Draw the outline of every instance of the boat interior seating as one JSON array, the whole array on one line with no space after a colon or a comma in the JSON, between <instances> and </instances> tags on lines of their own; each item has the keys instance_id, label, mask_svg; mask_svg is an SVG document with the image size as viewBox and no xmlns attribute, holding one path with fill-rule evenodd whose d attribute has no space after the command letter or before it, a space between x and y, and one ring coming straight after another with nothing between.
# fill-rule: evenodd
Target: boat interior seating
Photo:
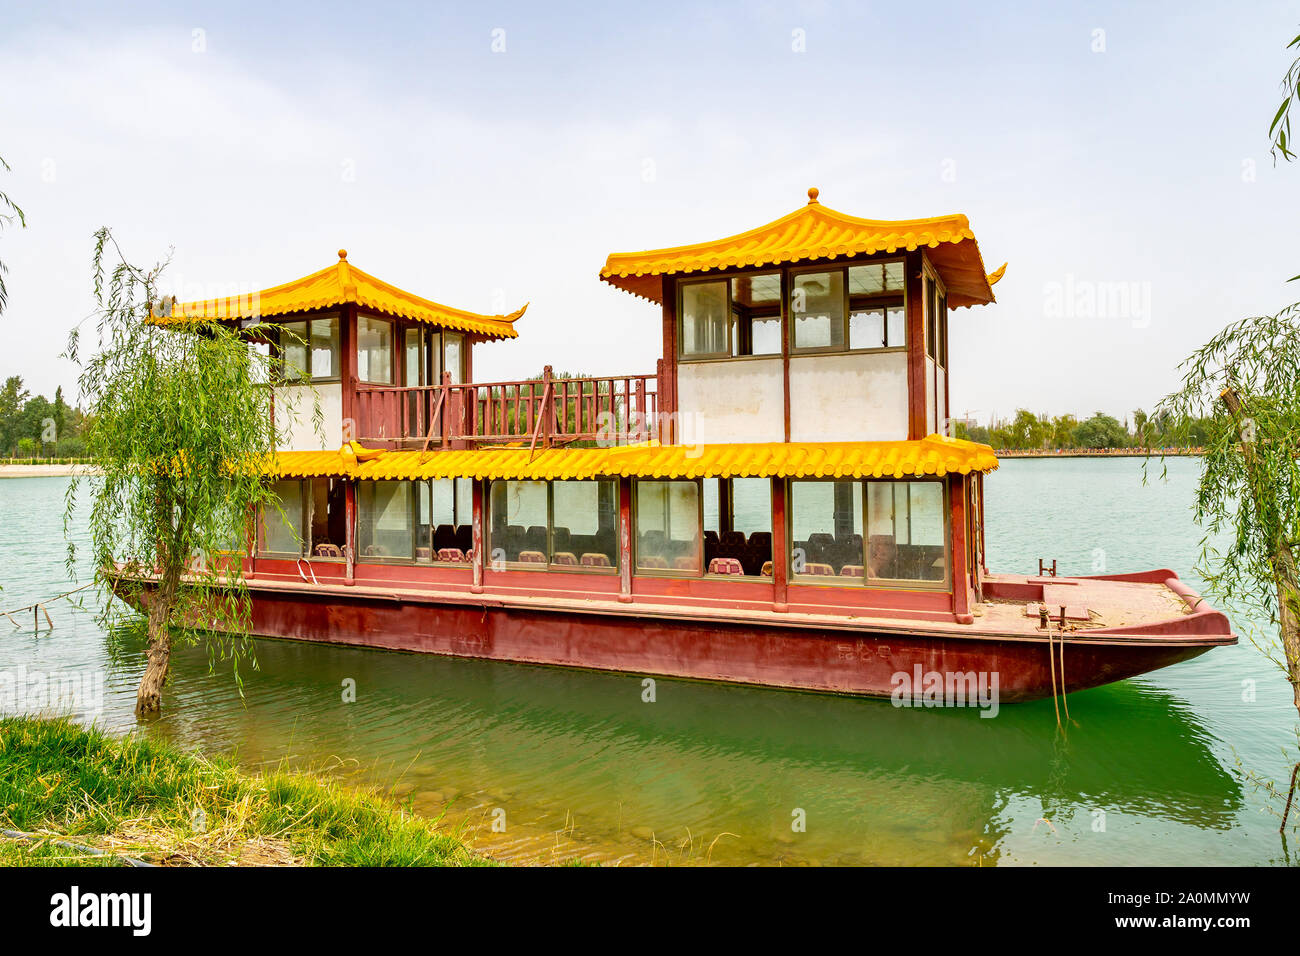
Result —
<instances>
[{"instance_id":1,"label":"boat interior seating","mask_svg":"<svg viewBox=\"0 0 1300 956\"><path fill-rule=\"evenodd\" d=\"M705 561L710 573L737 574L760 577L764 565L772 559L771 533L766 531L755 531L747 537L741 531L724 531L720 533L708 529L704 534ZM717 567L734 568L737 564L741 570L714 571L715 563Z\"/></svg>"}]
</instances>

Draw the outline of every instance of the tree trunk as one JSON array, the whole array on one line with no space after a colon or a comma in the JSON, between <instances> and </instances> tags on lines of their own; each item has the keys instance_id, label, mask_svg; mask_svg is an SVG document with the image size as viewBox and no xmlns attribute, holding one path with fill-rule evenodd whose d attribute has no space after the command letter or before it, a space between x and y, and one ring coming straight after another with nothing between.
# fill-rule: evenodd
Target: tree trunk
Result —
<instances>
[{"instance_id":1,"label":"tree trunk","mask_svg":"<svg viewBox=\"0 0 1300 956\"><path fill-rule=\"evenodd\" d=\"M171 610L174 603L179 574L169 570L151 596L148 607L147 632L149 639L148 660L137 692L136 717L141 718L158 714L161 709L161 694L168 675L171 646L171 636L169 625Z\"/></svg>"}]
</instances>

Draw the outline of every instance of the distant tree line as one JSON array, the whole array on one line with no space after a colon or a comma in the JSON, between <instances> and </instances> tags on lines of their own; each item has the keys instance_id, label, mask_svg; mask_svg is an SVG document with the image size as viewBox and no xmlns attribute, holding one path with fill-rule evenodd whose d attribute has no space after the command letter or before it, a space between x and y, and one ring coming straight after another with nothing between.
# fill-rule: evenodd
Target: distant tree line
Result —
<instances>
[{"instance_id":1,"label":"distant tree line","mask_svg":"<svg viewBox=\"0 0 1300 956\"><path fill-rule=\"evenodd\" d=\"M83 420L81 411L65 402L61 386L56 389L53 400L29 393L19 375L7 378L0 390L0 458L72 458L85 456L85 446L80 436Z\"/></svg>"},{"instance_id":2,"label":"distant tree line","mask_svg":"<svg viewBox=\"0 0 1300 956\"><path fill-rule=\"evenodd\" d=\"M1149 415L1141 409L1134 410L1131 425L1127 417L1122 421L1100 411L1082 421L1074 415L1051 416L1038 414L1019 408L1011 420L994 420L986 427L967 421L956 421L953 436L991 445L994 449L1015 451L1144 448L1203 446L1209 434L1206 420L1196 419L1177 428L1168 414Z\"/></svg>"}]
</instances>

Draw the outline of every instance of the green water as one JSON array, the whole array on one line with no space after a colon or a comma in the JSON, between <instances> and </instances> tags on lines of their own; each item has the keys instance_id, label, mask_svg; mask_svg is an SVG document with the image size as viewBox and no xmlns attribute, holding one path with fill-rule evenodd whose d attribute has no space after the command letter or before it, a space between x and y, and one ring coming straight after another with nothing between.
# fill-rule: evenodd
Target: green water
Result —
<instances>
[{"instance_id":1,"label":"green water","mask_svg":"<svg viewBox=\"0 0 1300 956\"><path fill-rule=\"evenodd\" d=\"M1283 676L1247 642L1144 677L1071 696L1068 738L1057 736L1052 702L1006 706L991 720L969 710L898 710L888 703L659 679L655 703L643 703L640 677L262 641L256 647L260 671L246 672L242 702L226 668L209 675L205 653L193 648L177 655L164 717L142 731L209 752L232 753L252 767L289 762L384 786L423 812L462 826L486 851L522 861L578 857L623 862L997 864L1258 864L1284 861L1274 818L1262 812L1263 797L1239 776L1236 764L1279 778L1296 718ZM1175 460L1167 484L1142 485L1138 459L1007 461L987 482L988 561L994 570L1025 571L1055 557L1063 574L1169 567L1190 580L1199 535L1189 516L1198 462ZM111 730L133 731L132 704L144 654L133 647L115 664L90 613L56 605L54 631L0 621L0 677L19 668L103 680L103 703L94 719ZM63 479L0 480L0 609L15 607L67 588L61 526ZM357 702L343 703L342 683L356 680ZM487 827L497 810L504 811L505 833ZM796 811L804 811L806 831L792 830ZM1255 681L1254 701L1245 700L1243 681Z\"/></svg>"}]
</instances>

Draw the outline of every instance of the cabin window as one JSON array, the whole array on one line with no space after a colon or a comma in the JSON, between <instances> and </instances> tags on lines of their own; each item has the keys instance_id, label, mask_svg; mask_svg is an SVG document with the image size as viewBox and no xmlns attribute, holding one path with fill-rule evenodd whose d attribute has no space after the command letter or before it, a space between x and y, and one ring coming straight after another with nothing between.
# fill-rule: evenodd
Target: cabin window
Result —
<instances>
[{"instance_id":1,"label":"cabin window","mask_svg":"<svg viewBox=\"0 0 1300 956\"><path fill-rule=\"evenodd\" d=\"M938 481L868 481L867 487L868 535L867 578L880 580L941 583L947 581L947 513L943 483Z\"/></svg>"},{"instance_id":2,"label":"cabin window","mask_svg":"<svg viewBox=\"0 0 1300 956\"><path fill-rule=\"evenodd\" d=\"M849 303L849 349L861 349L899 348L906 345L904 298L904 270L902 260L849 267L847 271Z\"/></svg>"},{"instance_id":3,"label":"cabin window","mask_svg":"<svg viewBox=\"0 0 1300 956\"><path fill-rule=\"evenodd\" d=\"M615 572L618 567L618 490L616 480L594 480L525 481L505 480L493 482L490 493L491 525L491 558L494 570L503 570L510 566L540 570L556 568Z\"/></svg>"},{"instance_id":4,"label":"cabin window","mask_svg":"<svg viewBox=\"0 0 1300 956\"><path fill-rule=\"evenodd\" d=\"M635 483L636 568L641 571L672 571L697 574L701 572L702 544L701 526L702 520L700 490L699 483L692 481L639 481Z\"/></svg>"},{"instance_id":5,"label":"cabin window","mask_svg":"<svg viewBox=\"0 0 1300 956\"><path fill-rule=\"evenodd\" d=\"M313 381L336 381L340 379L339 354L339 317L335 315L299 321L281 323L274 334L278 342L278 358L279 374L282 381L291 383Z\"/></svg>"},{"instance_id":6,"label":"cabin window","mask_svg":"<svg viewBox=\"0 0 1300 956\"><path fill-rule=\"evenodd\" d=\"M803 351L831 351L900 348L906 346L906 334L903 260L892 260L825 270L794 272L791 279L790 308L793 349Z\"/></svg>"},{"instance_id":7,"label":"cabin window","mask_svg":"<svg viewBox=\"0 0 1300 956\"><path fill-rule=\"evenodd\" d=\"M728 284L726 280L684 283L681 287L680 353L684 356L696 357L709 356L726 357L729 353L728 333L729 321Z\"/></svg>"},{"instance_id":8,"label":"cabin window","mask_svg":"<svg viewBox=\"0 0 1300 956\"><path fill-rule=\"evenodd\" d=\"M793 347L797 349L828 350L843 350L845 339L845 290L843 269L829 272L795 273L792 278L790 312L793 331Z\"/></svg>"},{"instance_id":9,"label":"cabin window","mask_svg":"<svg viewBox=\"0 0 1300 956\"><path fill-rule=\"evenodd\" d=\"M408 560L414 559L415 539L415 483L407 481L381 481L359 481L357 496L357 543L359 559L364 562L383 561L387 559Z\"/></svg>"},{"instance_id":10,"label":"cabin window","mask_svg":"<svg viewBox=\"0 0 1300 956\"><path fill-rule=\"evenodd\" d=\"M543 481L500 480L492 482L490 497L491 528L489 556L493 570L503 570L506 564L540 565L539 570L543 570L548 562L549 545L548 526L548 498L547 483Z\"/></svg>"},{"instance_id":11,"label":"cabin window","mask_svg":"<svg viewBox=\"0 0 1300 956\"><path fill-rule=\"evenodd\" d=\"M416 561L422 563L428 561L446 564L467 564L473 557L472 505L472 479L465 478L434 480L422 483L417 493Z\"/></svg>"},{"instance_id":12,"label":"cabin window","mask_svg":"<svg viewBox=\"0 0 1300 956\"><path fill-rule=\"evenodd\" d=\"M283 480L273 483L273 490L279 501L278 507L268 502L262 509L261 549L264 553L300 557L303 550L303 522L304 504L301 480Z\"/></svg>"},{"instance_id":13,"label":"cabin window","mask_svg":"<svg viewBox=\"0 0 1300 956\"><path fill-rule=\"evenodd\" d=\"M442 368L449 373L451 384L464 384L466 351L464 336L460 333L444 332L441 337L442 341Z\"/></svg>"},{"instance_id":14,"label":"cabin window","mask_svg":"<svg viewBox=\"0 0 1300 956\"><path fill-rule=\"evenodd\" d=\"M734 479L704 479L704 561L706 573L770 577L772 573L772 538L771 481L767 478L738 478Z\"/></svg>"},{"instance_id":15,"label":"cabin window","mask_svg":"<svg viewBox=\"0 0 1300 956\"><path fill-rule=\"evenodd\" d=\"M926 275L924 285L925 303L926 353L939 367L946 368L947 362L948 314L946 295L938 282L931 276Z\"/></svg>"},{"instance_id":16,"label":"cabin window","mask_svg":"<svg viewBox=\"0 0 1300 956\"><path fill-rule=\"evenodd\" d=\"M618 483L612 480L560 480L551 483L551 522L550 565L559 568L579 568L586 571L618 570Z\"/></svg>"},{"instance_id":17,"label":"cabin window","mask_svg":"<svg viewBox=\"0 0 1300 956\"><path fill-rule=\"evenodd\" d=\"M266 339L253 339L248 342L249 358L250 363L249 370L250 380L257 384L266 384L270 381L269 372L273 365L274 355L274 347L272 342Z\"/></svg>"},{"instance_id":18,"label":"cabin window","mask_svg":"<svg viewBox=\"0 0 1300 956\"><path fill-rule=\"evenodd\" d=\"M357 317L357 365L358 377L361 382L376 384L394 384L393 354L393 324L387 320L363 315Z\"/></svg>"},{"instance_id":19,"label":"cabin window","mask_svg":"<svg viewBox=\"0 0 1300 956\"><path fill-rule=\"evenodd\" d=\"M765 273L733 277L730 281L730 310L732 315L731 354L737 356L780 355L781 349L781 273Z\"/></svg>"},{"instance_id":20,"label":"cabin window","mask_svg":"<svg viewBox=\"0 0 1300 956\"><path fill-rule=\"evenodd\" d=\"M863 584L863 517L861 482L795 480L790 483L789 509L791 516L791 573L808 583Z\"/></svg>"},{"instance_id":21,"label":"cabin window","mask_svg":"<svg viewBox=\"0 0 1300 956\"><path fill-rule=\"evenodd\" d=\"M420 327L407 327L403 334L403 384L408 387L436 385L440 383L440 371L441 349L438 332Z\"/></svg>"},{"instance_id":22,"label":"cabin window","mask_svg":"<svg viewBox=\"0 0 1300 956\"><path fill-rule=\"evenodd\" d=\"M313 558L334 559L343 559L347 532L346 524L345 481L339 478L316 478L305 482L309 495L307 515L310 529L309 543L309 553Z\"/></svg>"}]
</instances>

